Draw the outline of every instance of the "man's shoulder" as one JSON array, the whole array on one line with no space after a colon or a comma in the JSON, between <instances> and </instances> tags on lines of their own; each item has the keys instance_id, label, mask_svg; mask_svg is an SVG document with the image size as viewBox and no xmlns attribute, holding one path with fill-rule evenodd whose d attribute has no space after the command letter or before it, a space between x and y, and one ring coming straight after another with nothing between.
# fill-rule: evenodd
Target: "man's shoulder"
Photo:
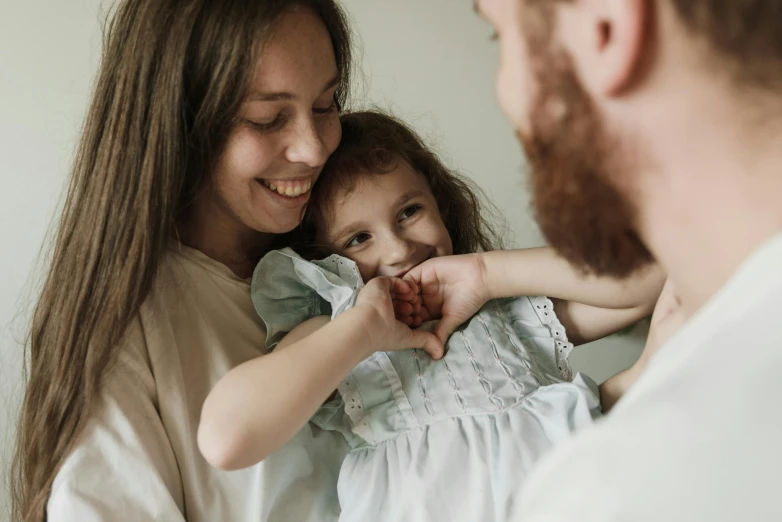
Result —
<instances>
[{"instance_id":1,"label":"man's shoulder","mask_svg":"<svg viewBox=\"0 0 782 522\"><path fill-rule=\"evenodd\" d=\"M778 469L782 461L782 417L773 395L764 390L759 397L752 393L737 393L742 399L723 401L719 395L709 399L698 393L682 397L671 392L680 385L673 382L669 390L651 390L633 404L576 437L545 460L532 476L523 493L519 520L536 522L568 520L609 522L615 521L782 520L782 505L775 501ZM736 393L733 382L725 381L722 386L722 397Z\"/></svg>"},{"instance_id":2,"label":"man's shoulder","mask_svg":"<svg viewBox=\"0 0 782 522\"><path fill-rule=\"evenodd\" d=\"M526 521L574 520L585 521L642 520L782 520L782 508L774 502L778 470L782 462L782 408L778 408L778 369L782 364L782 322L775 317L782 308L782 292L769 291L749 306L740 303L720 320L702 322L667 345L638 385L600 424L578 435L548 458L534 473L522 497Z\"/></svg>"}]
</instances>

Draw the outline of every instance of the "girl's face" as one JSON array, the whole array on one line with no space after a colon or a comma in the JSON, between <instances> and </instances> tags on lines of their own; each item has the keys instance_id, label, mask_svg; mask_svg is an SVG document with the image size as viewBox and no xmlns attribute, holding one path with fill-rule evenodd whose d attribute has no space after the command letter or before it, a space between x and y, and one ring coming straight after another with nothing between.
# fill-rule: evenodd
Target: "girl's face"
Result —
<instances>
[{"instance_id":1,"label":"girl's face","mask_svg":"<svg viewBox=\"0 0 782 522\"><path fill-rule=\"evenodd\" d=\"M330 37L324 24L309 9L297 8L283 15L276 24L269 40L264 45L248 96L240 108L239 121L229 136L224 150L211 175L211 189L208 193L209 219L222 229L240 232L286 233L298 226L312 187L329 155L335 150L342 136L334 95L339 81L336 62Z\"/></svg>"},{"instance_id":2,"label":"girl's face","mask_svg":"<svg viewBox=\"0 0 782 522\"><path fill-rule=\"evenodd\" d=\"M403 161L398 161L394 170L386 174L367 174L359 179L353 191L337 191L332 203L331 212L320 238L335 252L356 261L364 282L379 276L402 276L409 270L430 258L453 254L451 238L443 222L436 202L426 180Z\"/></svg>"}]
</instances>

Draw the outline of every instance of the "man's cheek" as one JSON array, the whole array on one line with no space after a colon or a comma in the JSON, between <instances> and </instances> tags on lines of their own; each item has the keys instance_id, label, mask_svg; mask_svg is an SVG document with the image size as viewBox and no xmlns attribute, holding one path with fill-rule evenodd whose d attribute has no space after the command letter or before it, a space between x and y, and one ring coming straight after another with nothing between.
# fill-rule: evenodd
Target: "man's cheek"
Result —
<instances>
[{"instance_id":1,"label":"man's cheek","mask_svg":"<svg viewBox=\"0 0 782 522\"><path fill-rule=\"evenodd\" d=\"M497 77L496 93L502 110L506 117L513 125L515 129L520 130L527 134L529 126L529 109L528 105L530 84L531 78L524 74L524 64L519 52L511 52L505 48L500 57L500 65Z\"/></svg>"},{"instance_id":2,"label":"man's cheek","mask_svg":"<svg viewBox=\"0 0 782 522\"><path fill-rule=\"evenodd\" d=\"M513 124L514 128L518 129L522 124L525 119L523 104L523 97L519 85L513 82L508 74L501 70L497 79L497 96L502 110L507 119Z\"/></svg>"}]
</instances>

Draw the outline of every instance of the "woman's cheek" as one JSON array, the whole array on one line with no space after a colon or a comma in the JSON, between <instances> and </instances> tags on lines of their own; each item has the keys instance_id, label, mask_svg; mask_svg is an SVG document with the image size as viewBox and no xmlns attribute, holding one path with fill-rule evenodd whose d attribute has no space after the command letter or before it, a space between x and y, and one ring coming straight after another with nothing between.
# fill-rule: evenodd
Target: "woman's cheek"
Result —
<instances>
[{"instance_id":1,"label":"woman's cheek","mask_svg":"<svg viewBox=\"0 0 782 522\"><path fill-rule=\"evenodd\" d=\"M274 154L269 140L251 129L246 128L232 136L225 150L223 167L231 173L231 177L248 179L263 178L268 167L272 162Z\"/></svg>"},{"instance_id":2,"label":"woman's cheek","mask_svg":"<svg viewBox=\"0 0 782 522\"><path fill-rule=\"evenodd\" d=\"M322 138L325 145L330 154L334 152L338 146L341 140L342 132L341 126L338 113L334 113L333 115L330 115L324 123L324 128L322 132Z\"/></svg>"}]
</instances>

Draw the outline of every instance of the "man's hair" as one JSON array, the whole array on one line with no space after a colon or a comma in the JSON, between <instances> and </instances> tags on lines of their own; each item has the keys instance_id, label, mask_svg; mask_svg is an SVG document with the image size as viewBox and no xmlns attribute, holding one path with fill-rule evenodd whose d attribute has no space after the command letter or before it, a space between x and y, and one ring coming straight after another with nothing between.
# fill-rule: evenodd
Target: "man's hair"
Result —
<instances>
[{"instance_id":1,"label":"man's hair","mask_svg":"<svg viewBox=\"0 0 782 522\"><path fill-rule=\"evenodd\" d=\"M782 83L782 0L670 0L685 26L704 38L712 49L731 64L736 80L749 85L768 88L778 88Z\"/></svg>"},{"instance_id":2,"label":"man's hair","mask_svg":"<svg viewBox=\"0 0 782 522\"><path fill-rule=\"evenodd\" d=\"M782 0L667 0L671 3L684 26L703 39L721 60L720 65L730 64L733 78L743 84L755 87L770 88L779 88L782 84ZM544 8L553 4L549 0L526 0L527 2ZM571 2L574 0L558 0L564 2Z\"/></svg>"}]
</instances>

